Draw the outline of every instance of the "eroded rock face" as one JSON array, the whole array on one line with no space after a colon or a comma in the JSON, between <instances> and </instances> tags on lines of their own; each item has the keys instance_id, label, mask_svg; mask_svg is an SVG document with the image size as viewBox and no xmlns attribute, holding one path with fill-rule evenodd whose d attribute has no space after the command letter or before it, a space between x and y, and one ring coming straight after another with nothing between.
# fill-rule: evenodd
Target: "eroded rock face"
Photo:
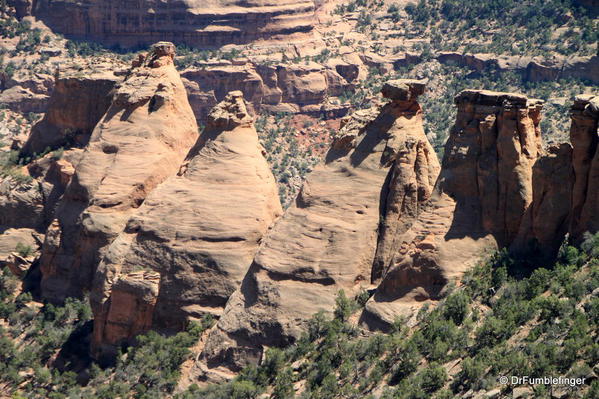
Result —
<instances>
[{"instance_id":1,"label":"eroded rock face","mask_svg":"<svg viewBox=\"0 0 599 399\"><path fill-rule=\"evenodd\" d=\"M511 244L511 248L515 253L534 254L539 261L544 258L549 262L554 259L565 236L569 229L570 217L572 206L572 191L574 180L574 171L572 167L572 146L566 143L549 147L544 155L537 160L533 167L533 200L525 214L516 240Z\"/></svg>"},{"instance_id":2,"label":"eroded rock face","mask_svg":"<svg viewBox=\"0 0 599 399\"><path fill-rule=\"evenodd\" d=\"M306 113L320 115L327 112L327 98L339 95L354 88L354 83L358 75L346 74L349 80L341 76L333 66L325 66L314 63L307 65L259 65L249 62L239 64L206 66L202 68L191 68L182 72L190 102L199 121L204 121L212 107L231 91L241 90L252 114L260 111ZM358 71L359 65L352 65Z\"/></svg>"},{"instance_id":3,"label":"eroded rock face","mask_svg":"<svg viewBox=\"0 0 599 399\"><path fill-rule=\"evenodd\" d=\"M418 81L399 81L394 84L414 96L407 95L401 100L394 100L379 109L360 111L351 119L347 121L335 143L327 155L325 163L317 167L308 177L295 203L274 226L265 239L239 289L232 295L219 322L209 338L201 359L209 367L224 365L234 370L259 359L264 346L284 346L294 341L300 334L307 320L319 310L333 311L338 290L344 289L349 296L370 285L371 271L376 249L380 217L384 210L393 169L415 168L410 163L413 157L405 161L402 154L416 152L420 144L421 153L429 153L429 157L421 156L425 176L413 177L409 185L417 181L430 183L435 180L438 164L423 132L421 108L416 101ZM394 166L398 158L409 166Z\"/></svg>"},{"instance_id":4,"label":"eroded rock face","mask_svg":"<svg viewBox=\"0 0 599 399\"><path fill-rule=\"evenodd\" d=\"M95 324L92 350L97 358L113 354L117 345L131 339L138 333L151 328L178 330L184 329L187 321L207 313L220 314L230 296L240 284L252 261L262 238L271 224L282 212L275 180L264 157L252 119L248 114L241 91L231 93L209 113L207 126L188 155L177 176L172 176L154 190L129 220L124 231L110 247L96 274L92 296ZM139 300L128 289L123 293L120 286L129 287L130 274L140 267L155 274L154 282L156 289L141 290ZM124 314L137 316L137 303L143 303L144 316L126 318ZM120 314L114 322L112 314Z\"/></svg>"},{"instance_id":5,"label":"eroded rock face","mask_svg":"<svg viewBox=\"0 0 599 399\"><path fill-rule=\"evenodd\" d=\"M43 296L48 300L61 301L67 296L78 296L90 287L94 271L101 259L106 248L123 229L133 210L141 205L149 193L170 175L175 174L186 154L197 138L197 125L187 99L185 90L173 63L174 46L169 43L159 43L147 57L140 57L137 64L116 90L110 106L93 131L90 141L60 204L57 209L55 219L48 230L41 260Z\"/></svg>"},{"instance_id":6,"label":"eroded rock face","mask_svg":"<svg viewBox=\"0 0 599 399\"><path fill-rule=\"evenodd\" d=\"M384 238L392 245L386 245L384 255L378 266L383 278L375 294L368 303L360 319L371 328L387 329L397 316L408 313L421 306L424 301L438 298L447 283L460 277L463 272L474 264L487 250L509 245L517 235L524 214L533 200L532 169L542 149L539 128L541 102L515 94L465 90L456 97L458 114L446 146L441 173L429 201L421 205L417 217L409 226L405 226L403 218L396 218L396 229ZM408 207L408 216L415 213ZM427 198L427 193L423 192L422 198Z\"/></svg>"},{"instance_id":7,"label":"eroded rock face","mask_svg":"<svg viewBox=\"0 0 599 399\"><path fill-rule=\"evenodd\" d=\"M145 46L159 40L168 40L197 47L217 47L227 44L241 44L260 39L275 39L279 36L287 37L291 34L311 32L314 21L314 1L298 0L253 0L249 1L235 0L172 0L166 1L146 0L130 3L113 0L108 1L88 0L77 2L60 2L45 0L38 0L32 14L41 19L54 30L69 36L97 40L111 45L118 44L125 47Z\"/></svg>"},{"instance_id":8,"label":"eroded rock face","mask_svg":"<svg viewBox=\"0 0 599 399\"><path fill-rule=\"evenodd\" d=\"M48 148L55 149L59 147L76 145L85 146L90 138L91 133L98 122L104 115L111 104L112 91L117 83L123 79L109 73L105 73L101 76L73 77L60 78L56 80L53 92L43 119L34 126L28 139L21 151L23 156L28 156L37 153L41 153Z\"/></svg>"},{"instance_id":9,"label":"eroded rock face","mask_svg":"<svg viewBox=\"0 0 599 399\"><path fill-rule=\"evenodd\" d=\"M599 196L598 177L597 172L599 168L599 155L597 151L599 114L599 96L587 95L580 95L575 98L571 111L572 121L570 135L573 148L572 162L575 176L575 180L573 188L571 230L572 236L577 240L582 239L582 234L588 231L594 232L599 230L599 221L597 203Z\"/></svg>"},{"instance_id":10,"label":"eroded rock face","mask_svg":"<svg viewBox=\"0 0 599 399\"><path fill-rule=\"evenodd\" d=\"M541 153L541 139L539 126L542 101L515 94L465 90L456 97L458 112L456 122L446 145L442 176L439 187L441 191L457 199L458 203L473 206L483 229L493 234L501 246L511 243L518 232L522 216L532 200L532 167Z\"/></svg>"}]
</instances>

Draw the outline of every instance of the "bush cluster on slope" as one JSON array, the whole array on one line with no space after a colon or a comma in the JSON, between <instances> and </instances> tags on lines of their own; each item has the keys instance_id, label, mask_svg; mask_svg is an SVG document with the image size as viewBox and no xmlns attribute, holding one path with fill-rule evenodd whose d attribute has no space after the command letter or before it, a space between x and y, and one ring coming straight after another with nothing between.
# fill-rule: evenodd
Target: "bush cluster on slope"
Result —
<instances>
[{"instance_id":1,"label":"bush cluster on slope","mask_svg":"<svg viewBox=\"0 0 599 399\"><path fill-rule=\"evenodd\" d=\"M265 393L272 399L293 398L400 398L405 399L462 397L468 391L500 389L507 394L513 387L499 384L498 376L509 375L587 377L588 385L565 388L571 397L594 398L599 394L599 383L596 379L599 361L599 298L596 293L599 285L599 234L588 238L582 250L566 245L561 249L559 262L550 268L531 267L511 259L505 251L497 253L465 276L461 286L450 292L440 305L433 309L423 308L418 315L418 326L413 329L406 328L404 320L398 319L391 333L366 333L348 322L349 315L360 306L340 293L337 310L332 318L320 312L311 320L307 331L296 344L284 350L269 349L261 366L247 368L232 382L203 389L193 387L177 397L183 399L256 398ZM534 387L534 397L549 397L549 387L538 385Z\"/></svg>"}]
</instances>

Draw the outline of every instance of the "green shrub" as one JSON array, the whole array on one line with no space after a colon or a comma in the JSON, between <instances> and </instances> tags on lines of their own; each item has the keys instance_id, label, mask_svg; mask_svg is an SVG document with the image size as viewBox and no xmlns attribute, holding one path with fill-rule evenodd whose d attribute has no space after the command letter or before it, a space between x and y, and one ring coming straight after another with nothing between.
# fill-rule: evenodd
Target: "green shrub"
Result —
<instances>
[{"instance_id":1,"label":"green shrub","mask_svg":"<svg viewBox=\"0 0 599 399\"><path fill-rule=\"evenodd\" d=\"M464 320L468 311L468 307L470 299L466 293L462 291L458 291L448 296L444 303L443 307L443 311L444 317L453 321L456 325L460 325Z\"/></svg>"},{"instance_id":2,"label":"green shrub","mask_svg":"<svg viewBox=\"0 0 599 399\"><path fill-rule=\"evenodd\" d=\"M16 244L15 251L16 252L22 257L28 257L34 253L34 249L29 245L26 245L20 242Z\"/></svg>"},{"instance_id":3,"label":"green shrub","mask_svg":"<svg viewBox=\"0 0 599 399\"><path fill-rule=\"evenodd\" d=\"M431 393L436 391L445 385L448 379L447 373L443 367L436 364L432 364L422 371L419 375L421 381L420 385L425 392Z\"/></svg>"}]
</instances>

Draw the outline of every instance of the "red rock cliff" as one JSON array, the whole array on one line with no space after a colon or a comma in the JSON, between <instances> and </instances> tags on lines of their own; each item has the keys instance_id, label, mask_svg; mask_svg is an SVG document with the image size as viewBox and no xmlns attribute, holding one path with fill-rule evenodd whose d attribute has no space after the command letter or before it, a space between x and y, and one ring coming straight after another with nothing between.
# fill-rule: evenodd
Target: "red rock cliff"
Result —
<instances>
[{"instance_id":1,"label":"red rock cliff","mask_svg":"<svg viewBox=\"0 0 599 399\"><path fill-rule=\"evenodd\" d=\"M280 36L284 37L294 33L304 33L312 31L315 3L309 0L176 0L160 1L154 0L124 1L108 0L60 1L38 0L32 10L33 15L41 19L54 30L68 36L97 40L112 45L117 44L123 47L144 46L159 40L168 40L181 44L199 47L215 47L227 44L242 44L261 39L276 39Z\"/></svg>"}]
</instances>

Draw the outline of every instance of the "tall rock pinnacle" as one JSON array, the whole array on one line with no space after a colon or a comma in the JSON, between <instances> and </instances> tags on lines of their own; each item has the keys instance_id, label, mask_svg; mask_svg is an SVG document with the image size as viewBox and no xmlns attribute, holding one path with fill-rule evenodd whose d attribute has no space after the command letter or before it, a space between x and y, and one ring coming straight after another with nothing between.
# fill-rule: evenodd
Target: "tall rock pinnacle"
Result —
<instances>
[{"instance_id":1,"label":"tall rock pinnacle","mask_svg":"<svg viewBox=\"0 0 599 399\"><path fill-rule=\"evenodd\" d=\"M239 289L232 295L216 328L209 337L201 359L208 368L223 364L235 371L248 362L256 362L260 357L264 346L284 346L298 338L309 318L320 310L333 311L338 290L343 289L350 296L371 285L372 267L377 247L377 236L381 215L385 213L387 201L407 203L406 208L416 208L419 195L425 197L432 189L439 167L434 153L423 131L421 109L416 99L424 90L424 82L402 80L388 83L383 93L392 100L381 108L358 112L346 122L323 163L309 175L295 203L273 227L267 235ZM392 228L396 227L397 214L402 208L397 206L387 224Z\"/></svg>"},{"instance_id":2,"label":"tall rock pinnacle","mask_svg":"<svg viewBox=\"0 0 599 399\"><path fill-rule=\"evenodd\" d=\"M392 235L393 242L385 258L383 278L374 295L367 304L361 318L362 322L372 328L387 329L397 316L410 313L421 306L425 301L437 299L449 282L457 279L487 251L510 244L518 234L523 216L533 199L532 169L541 152L541 142L539 129L541 101L514 94L472 90L465 90L455 98L458 109L456 121L446 145L441 173L429 200L409 228L403 227Z\"/></svg>"},{"instance_id":3,"label":"tall rock pinnacle","mask_svg":"<svg viewBox=\"0 0 599 399\"><path fill-rule=\"evenodd\" d=\"M189 149L197 139L197 125L187 99L185 89L173 64L174 44L162 42L155 45L146 57L140 56L126 78L116 89L110 106L93 131L89 143L59 206L43 247L41 262L43 295L47 300L60 301L67 296L78 296L90 288L94 272L107 247L122 230L132 211L140 206L151 191L170 175L175 174Z\"/></svg>"},{"instance_id":4,"label":"tall rock pinnacle","mask_svg":"<svg viewBox=\"0 0 599 399\"><path fill-rule=\"evenodd\" d=\"M114 355L119 345L129 342L135 335L151 328L174 331L184 329L190 319L197 319L206 313L220 315L229 297L241 283L264 235L271 224L282 212L275 180L264 157L252 119L248 114L241 92L232 92L210 112L207 126L188 155L178 174L169 178L155 189L129 220L125 229L109 248L95 276L91 298L94 315L94 331L92 351L97 358Z\"/></svg>"}]
</instances>

